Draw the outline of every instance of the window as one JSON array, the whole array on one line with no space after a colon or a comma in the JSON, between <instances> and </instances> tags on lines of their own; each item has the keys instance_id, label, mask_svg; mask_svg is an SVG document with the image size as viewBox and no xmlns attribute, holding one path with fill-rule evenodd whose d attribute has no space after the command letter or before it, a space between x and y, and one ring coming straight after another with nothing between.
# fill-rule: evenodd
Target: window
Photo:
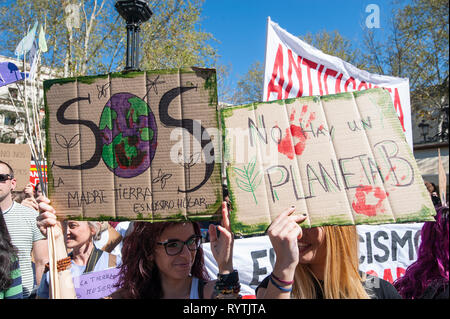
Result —
<instances>
[{"instance_id":1,"label":"window","mask_svg":"<svg viewBox=\"0 0 450 319\"><path fill-rule=\"evenodd\" d=\"M4 124L7 125L12 125L16 124L16 117L15 115L5 114L4 119Z\"/></svg>"},{"instance_id":2,"label":"window","mask_svg":"<svg viewBox=\"0 0 450 319\"><path fill-rule=\"evenodd\" d=\"M16 88L8 88L9 92L10 93L12 98L15 99L19 98L18 97L18 89Z\"/></svg>"}]
</instances>

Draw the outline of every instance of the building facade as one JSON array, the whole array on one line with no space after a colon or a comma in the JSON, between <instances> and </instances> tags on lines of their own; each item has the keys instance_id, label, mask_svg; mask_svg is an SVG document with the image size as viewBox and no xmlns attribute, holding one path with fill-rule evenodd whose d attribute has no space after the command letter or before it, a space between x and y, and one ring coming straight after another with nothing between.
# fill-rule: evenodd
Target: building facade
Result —
<instances>
[{"instance_id":1,"label":"building facade","mask_svg":"<svg viewBox=\"0 0 450 319\"><path fill-rule=\"evenodd\" d=\"M28 80L26 81L23 80L0 87L0 142L5 143L10 143L19 144L26 143L24 132L24 128L26 115L26 111L23 105L23 93L26 88L30 92L33 86ZM37 80L35 97L38 102L40 115L41 119L44 117L43 93L43 82L44 80L56 77L56 71L44 66L39 66L36 78ZM0 55L0 62L12 62L23 72L24 66L22 60L3 56ZM26 64L26 71L30 70L29 64Z\"/></svg>"}]
</instances>

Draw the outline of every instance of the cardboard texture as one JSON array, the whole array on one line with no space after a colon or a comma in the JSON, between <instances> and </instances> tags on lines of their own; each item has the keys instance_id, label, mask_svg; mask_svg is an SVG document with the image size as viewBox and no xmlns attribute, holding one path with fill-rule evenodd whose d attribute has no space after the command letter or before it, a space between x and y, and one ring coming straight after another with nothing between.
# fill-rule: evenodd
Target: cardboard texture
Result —
<instances>
[{"instance_id":1,"label":"cardboard texture","mask_svg":"<svg viewBox=\"0 0 450 319\"><path fill-rule=\"evenodd\" d=\"M388 92L382 89L373 89L359 92L258 103L224 109L221 114L228 187L233 204L232 219L233 232L245 234L262 233L281 212L292 206L296 207L295 214L307 213L307 220L301 225L308 227L327 225L373 224L432 221L435 211L410 148L406 140Z\"/></svg>"},{"instance_id":2,"label":"cardboard texture","mask_svg":"<svg viewBox=\"0 0 450 319\"><path fill-rule=\"evenodd\" d=\"M30 169L31 151L29 146L25 144L8 144L0 143L0 160L1 160L7 163L13 168L14 172L14 176L16 179L16 191L22 191L29 182L30 176Z\"/></svg>"},{"instance_id":3,"label":"cardboard texture","mask_svg":"<svg viewBox=\"0 0 450 319\"><path fill-rule=\"evenodd\" d=\"M217 219L222 197L217 107L216 72L211 69L190 68L169 70L123 73L44 81L46 110L47 150L49 185L49 196L58 213L67 218L101 220L143 220L152 221Z\"/></svg>"}]
</instances>

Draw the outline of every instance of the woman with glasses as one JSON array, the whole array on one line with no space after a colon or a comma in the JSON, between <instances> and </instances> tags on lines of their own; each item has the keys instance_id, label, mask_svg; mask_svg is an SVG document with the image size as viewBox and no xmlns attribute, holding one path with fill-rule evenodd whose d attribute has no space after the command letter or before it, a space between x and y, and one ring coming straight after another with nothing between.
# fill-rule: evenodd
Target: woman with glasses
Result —
<instances>
[{"instance_id":1,"label":"woman with glasses","mask_svg":"<svg viewBox=\"0 0 450 319\"><path fill-rule=\"evenodd\" d=\"M150 298L155 299L186 299L239 298L239 284L237 272L233 270L232 258L233 238L230 227L226 202L222 202L222 222L220 226L209 225L211 249L219 267L218 280L210 281L204 263L203 251L201 247L201 234L199 225L194 222L165 222L159 223L135 222L132 233L125 238L122 250L122 265L118 283L119 289L109 297L115 299L129 298L136 299Z\"/></svg>"}]
</instances>

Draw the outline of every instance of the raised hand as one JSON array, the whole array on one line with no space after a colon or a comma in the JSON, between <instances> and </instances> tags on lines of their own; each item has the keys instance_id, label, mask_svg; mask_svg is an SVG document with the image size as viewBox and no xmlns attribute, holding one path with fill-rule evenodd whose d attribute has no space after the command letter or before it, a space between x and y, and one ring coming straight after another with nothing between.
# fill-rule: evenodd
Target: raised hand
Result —
<instances>
[{"instance_id":1,"label":"raised hand","mask_svg":"<svg viewBox=\"0 0 450 319\"><path fill-rule=\"evenodd\" d=\"M233 235L231 231L229 219L229 215L226 202L222 202L222 221L221 226L216 226L212 224L209 227L210 240L211 250L216 261L219 269L219 273L224 274L233 272L233 264L232 260L233 256Z\"/></svg>"},{"instance_id":2,"label":"raised hand","mask_svg":"<svg viewBox=\"0 0 450 319\"><path fill-rule=\"evenodd\" d=\"M303 222L306 218L306 215L292 215L295 211L295 207L291 207L280 214L272 223L268 229L267 232L275 252L276 256L276 260L273 271L278 277L284 280L289 281L293 280L296 266L297 266L299 259L299 251L297 243L298 239L300 239L302 235L302 231L299 223Z\"/></svg>"},{"instance_id":3,"label":"raised hand","mask_svg":"<svg viewBox=\"0 0 450 319\"><path fill-rule=\"evenodd\" d=\"M47 227L58 226L54 227L55 231L55 237L62 235L62 230L60 224L57 220L56 212L54 208L50 204L50 200L42 194L37 199L39 211L39 216L36 218L37 222L37 226L43 235L47 237Z\"/></svg>"}]
</instances>

